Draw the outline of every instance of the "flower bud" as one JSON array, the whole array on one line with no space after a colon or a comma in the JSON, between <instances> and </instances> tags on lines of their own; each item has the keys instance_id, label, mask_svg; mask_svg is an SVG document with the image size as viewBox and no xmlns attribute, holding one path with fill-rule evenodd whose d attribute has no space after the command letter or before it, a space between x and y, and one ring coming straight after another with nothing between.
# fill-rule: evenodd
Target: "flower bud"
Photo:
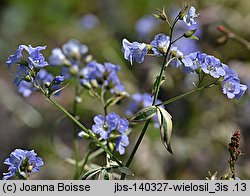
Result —
<instances>
[{"instance_id":1,"label":"flower bud","mask_svg":"<svg viewBox=\"0 0 250 196\"><path fill-rule=\"evenodd\" d=\"M114 143L109 142L108 145L109 143L109 147L112 152L115 148L115 147Z\"/></svg>"},{"instance_id":2,"label":"flower bud","mask_svg":"<svg viewBox=\"0 0 250 196\"><path fill-rule=\"evenodd\" d=\"M163 10L158 9L158 13L157 14L153 14L155 18L160 19L166 21L167 21L167 16L165 12L165 11L164 7Z\"/></svg>"},{"instance_id":3,"label":"flower bud","mask_svg":"<svg viewBox=\"0 0 250 196\"><path fill-rule=\"evenodd\" d=\"M33 166L31 165L29 165L27 169L27 172L32 172Z\"/></svg>"},{"instance_id":4,"label":"flower bud","mask_svg":"<svg viewBox=\"0 0 250 196\"><path fill-rule=\"evenodd\" d=\"M78 134L78 136L82 138L83 137L87 139L88 137L89 139L89 136L86 132L82 131L81 130Z\"/></svg>"},{"instance_id":5,"label":"flower bud","mask_svg":"<svg viewBox=\"0 0 250 196\"><path fill-rule=\"evenodd\" d=\"M85 87L87 89L91 89L92 87L90 83L88 82L83 82L85 83L81 83L83 87Z\"/></svg>"},{"instance_id":6,"label":"flower bud","mask_svg":"<svg viewBox=\"0 0 250 196\"><path fill-rule=\"evenodd\" d=\"M51 84L50 82L46 82L45 85L46 88L50 88Z\"/></svg>"},{"instance_id":7,"label":"flower bud","mask_svg":"<svg viewBox=\"0 0 250 196\"><path fill-rule=\"evenodd\" d=\"M24 79L26 82L31 82L32 80L32 78L28 75L26 75Z\"/></svg>"},{"instance_id":8,"label":"flower bud","mask_svg":"<svg viewBox=\"0 0 250 196\"><path fill-rule=\"evenodd\" d=\"M96 79L92 79L90 82L91 86L95 88L98 88L98 83Z\"/></svg>"},{"instance_id":9,"label":"flower bud","mask_svg":"<svg viewBox=\"0 0 250 196\"><path fill-rule=\"evenodd\" d=\"M93 60L93 56L91 55L87 55L84 60L87 64L88 63L92 61Z\"/></svg>"},{"instance_id":10,"label":"flower bud","mask_svg":"<svg viewBox=\"0 0 250 196\"><path fill-rule=\"evenodd\" d=\"M188 9L188 5L186 5L179 13L179 19L182 20L183 20L184 17L187 13Z\"/></svg>"},{"instance_id":11,"label":"flower bud","mask_svg":"<svg viewBox=\"0 0 250 196\"><path fill-rule=\"evenodd\" d=\"M225 32L225 27L222 25L218 25L216 28L217 30L221 32Z\"/></svg>"},{"instance_id":12,"label":"flower bud","mask_svg":"<svg viewBox=\"0 0 250 196\"><path fill-rule=\"evenodd\" d=\"M75 75L77 74L79 70L78 66L72 66L71 68L70 66L69 72L70 70L70 74Z\"/></svg>"},{"instance_id":13,"label":"flower bud","mask_svg":"<svg viewBox=\"0 0 250 196\"><path fill-rule=\"evenodd\" d=\"M153 46L149 44L146 44L147 49L150 50L154 47Z\"/></svg>"},{"instance_id":14,"label":"flower bud","mask_svg":"<svg viewBox=\"0 0 250 196\"><path fill-rule=\"evenodd\" d=\"M129 97L129 93L125 91L123 91L119 93L121 96L125 97Z\"/></svg>"},{"instance_id":15,"label":"flower bud","mask_svg":"<svg viewBox=\"0 0 250 196\"><path fill-rule=\"evenodd\" d=\"M56 76L53 80L53 84L61 84L64 80L64 76Z\"/></svg>"},{"instance_id":16,"label":"flower bud","mask_svg":"<svg viewBox=\"0 0 250 196\"><path fill-rule=\"evenodd\" d=\"M192 37L194 33L195 33L197 29L192 29L194 30L190 30L186 32L185 32L183 36L186 38L188 38Z\"/></svg>"},{"instance_id":17,"label":"flower bud","mask_svg":"<svg viewBox=\"0 0 250 196\"><path fill-rule=\"evenodd\" d=\"M82 102L82 98L80 96L76 96L75 99L75 100L77 103L81 103Z\"/></svg>"}]
</instances>

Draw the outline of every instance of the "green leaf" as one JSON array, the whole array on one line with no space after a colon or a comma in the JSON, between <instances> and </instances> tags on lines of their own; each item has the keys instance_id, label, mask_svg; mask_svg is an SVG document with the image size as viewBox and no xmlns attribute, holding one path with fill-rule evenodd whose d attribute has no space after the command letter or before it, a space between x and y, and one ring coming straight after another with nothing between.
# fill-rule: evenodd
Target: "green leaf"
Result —
<instances>
[{"instance_id":1,"label":"green leaf","mask_svg":"<svg viewBox=\"0 0 250 196\"><path fill-rule=\"evenodd\" d=\"M124 167L118 167L118 170L123 173L127 175L134 175L128 167L122 166Z\"/></svg>"},{"instance_id":2,"label":"green leaf","mask_svg":"<svg viewBox=\"0 0 250 196\"><path fill-rule=\"evenodd\" d=\"M160 126L160 131L161 139L163 144L170 153L173 154L172 149L170 143L171 136L172 130L172 118L170 114L163 108L161 107L157 107L157 113L158 119Z\"/></svg>"},{"instance_id":3,"label":"green leaf","mask_svg":"<svg viewBox=\"0 0 250 196\"><path fill-rule=\"evenodd\" d=\"M108 171L105 169L104 169L99 173L98 180L112 180L113 178L113 172Z\"/></svg>"},{"instance_id":4,"label":"green leaf","mask_svg":"<svg viewBox=\"0 0 250 196\"><path fill-rule=\"evenodd\" d=\"M82 180L86 180L86 179L91 177L95 175L101 171L102 169L102 167L97 167L99 168L95 168L91 170L90 170L83 175L81 177Z\"/></svg>"},{"instance_id":5,"label":"green leaf","mask_svg":"<svg viewBox=\"0 0 250 196\"><path fill-rule=\"evenodd\" d=\"M146 121L150 119L156 115L157 111L157 110L156 106L151 106L147 107L141 110L134 115L130 120L130 122L135 123L141 123Z\"/></svg>"}]
</instances>

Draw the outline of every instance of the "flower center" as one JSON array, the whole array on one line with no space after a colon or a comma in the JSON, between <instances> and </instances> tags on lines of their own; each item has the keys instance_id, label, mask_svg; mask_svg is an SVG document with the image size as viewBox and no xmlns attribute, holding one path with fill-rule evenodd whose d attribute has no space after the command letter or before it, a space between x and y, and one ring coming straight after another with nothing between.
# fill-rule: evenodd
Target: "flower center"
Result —
<instances>
[{"instance_id":1,"label":"flower center","mask_svg":"<svg viewBox=\"0 0 250 196\"><path fill-rule=\"evenodd\" d=\"M207 69L211 72L215 71L215 69L214 65L211 64L207 66Z\"/></svg>"},{"instance_id":2,"label":"flower center","mask_svg":"<svg viewBox=\"0 0 250 196\"><path fill-rule=\"evenodd\" d=\"M107 131L109 128L109 126L106 120L103 125L103 128Z\"/></svg>"},{"instance_id":3,"label":"flower center","mask_svg":"<svg viewBox=\"0 0 250 196\"><path fill-rule=\"evenodd\" d=\"M225 88L229 91L234 91L235 87L235 85L234 84L230 82L226 82L225 84Z\"/></svg>"}]
</instances>

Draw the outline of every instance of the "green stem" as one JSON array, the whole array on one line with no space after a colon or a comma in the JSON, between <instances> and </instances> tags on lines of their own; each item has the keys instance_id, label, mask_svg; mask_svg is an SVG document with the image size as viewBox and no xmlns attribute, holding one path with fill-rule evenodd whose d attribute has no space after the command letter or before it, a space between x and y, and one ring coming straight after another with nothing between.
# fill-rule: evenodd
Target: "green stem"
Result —
<instances>
[{"instance_id":1,"label":"green stem","mask_svg":"<svg viewBox=\"0 0 250 196\"><path fill-rule=\"evenodd\" d=\"M159 75L157 80L156 89L154 94L154 98L152 104L153 105L155 105L158 98L158 96L160 89L161 83L163 76L164 71L166 67L166 64L169 52L172 44L172 40L174 27L177 22L179 18L179 14L175 19L172 26L170 26L170 40L169 45L167 49L166 53L164 56L164 58ZM147 120L140 134L139 138L138 138L134 148L133 149L132 153L131 153L129 158L125 165L127 167L129 167L139 147L146 132L150 122L150 118L149 120ZM125 173L122 173L121 178L119 179L123 180L125 179L126 175Z\"/></svg>"},{"instance_id":2,"label":"green stem","mask_svg":"<svg viewBox=\"0 0 250 196\"><path fill-rule=\"evenodd\" d=\"M206 88L209 88L213 86L217 83L218 80L215 81L209 84L205 85L201 87L195 88L195 89L180 95L163 102L159 104L155 105L156 106L166 105L181 99L183 98L191 95ZM126 164L126 167L129 167L133 159L138 148L143 137L144 136L149 124L150 120L147 120L145 124L141 133L133 150ZM122 174L121 179L121 180L125 179L126 174Z\"/></svg>"},{"instance_id":3,"label":"green stem","mask_svg":"<svg viewBox=\"0 0 250 196\"><path fill-rule=\"evenodd\" d=\"M161 103L156 105L157 106L166 105L181 99L185 97L189 96L197 92L206 88L209 88L215 85L217 81L217 80L207 85L202 86L202 87L195 88L195 89L180 95L172 98L166 101L162 102Z\"/></svg>"},{"instance_id":4,"label":"green stem","mask_svg":"<svg viewBox=\"0 0 250 196\"><path fill-rule=\"evenodd\" d=\"M108 112L107 108L108 110L108 107L106 104L105 99L104 95L105 97L105 92L106 92L104 88L104 85L101 90L101 93L100 97L102 105L104 109L104 115L106 116Z\"/></svg>"},{"instance_id":5,"label":"green stem","mask_svg":"<svg viewBox=\"0 0 250 196\"><path fill-rule=\"evenodd\" d=\"M74 158L76 163L75 166L75 172L74 179L78 179L79 177L79 167L78 162L79 164L79 155L78 144L78 140L77 125L73 122L72 121L73 125L73 142ZM77 96L80 96L78 95L78 91L79 85L78 87L78 82L76 79L75 83L76 81L75 88L75 94L73 106L73 110L72 114L75 118L77 111Z\"/></svg>"},{"instance_id":6,"label":"green stem","mask_svg":"<svg viewBox=\"0 0 250 196\"><path fill-rule=\"evenodd\" d=\"M172 42L171 44L173 44L185 36L183 35L180 36L173 41Z\"/></svg>"},{"instance_id":7,"label":"green stem","mask_svg":"<svg viewBox=\"0 0 250 196\"><path fill-rule=\"evenodd\" d=\"M112 159L120 166L124 166L123 165L118 158L103 145L92 133L90 130L89 130L83 125L73 116L65 109L59 104L54 100L49 97L47 97L48 100L59 109L64 113L76 124L85 132L86 132L93 141L99 146L108 154L109 154Z\"/></svg>"},{"instance_id":8,"label":"green stem","mask_svg":"<svg viewBox=\"0 0 250 196\"><path fill-rule=\"evenodd\" d=\"M131 154L130 154L129 158L126 163L125 166L128 167L129 167L136 153L138 148L139 148L141 142L145 134L150 122L150 120L147 120L146 123L145 123L140 135L139 138L138 138L136 143ZM125 173L122 173L121 178L119 179L124 180L126 176L126 174Z\"/></svg>"},{"instance_id":9,"label":"green stem","mask_svg":"<svg viewBox=\"0 0 250 196\"><path fill-rule=\"evenodd\" d=\"M79 178L79 180L82 179L82 178L85 174L83 172L85 169L86 164L87 166L87 162L93 159L103 153L103 149L101 148L99 149L95 151L94 152L94 148L93 150L89 150L89 151L86 156L81 162L83 162L81 167L81 171L80 174L81 174ZM80 162L79 163L80 165Z\"/></svg>"},{"instance_id":10,"label":"green stem","mask_svg":"<svg viewBox=\"0 0 250 196\"><path fill-rule=\"evenodd\" d=\"M93 149L89 150L89 151L86 156L83 163L80 171L80 175L83 173L85 166L87 163L91 154L93 151ZM81 178L81 177L80 176L80 178Z\"/></svg>"}]
</instances>

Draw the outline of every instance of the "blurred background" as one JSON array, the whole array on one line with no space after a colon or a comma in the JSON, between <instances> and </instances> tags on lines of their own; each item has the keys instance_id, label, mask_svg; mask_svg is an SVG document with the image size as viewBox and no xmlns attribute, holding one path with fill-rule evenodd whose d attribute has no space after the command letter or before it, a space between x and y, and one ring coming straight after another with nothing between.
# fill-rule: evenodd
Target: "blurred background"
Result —
<instances>
[{"instance_id":1,"label":"blurred background","mask_svg":"<svg viewBox=\"0 0 250 196\"><path fill-rule=\"evenodd\" d=\"M16 88L12 83L14 71L8 69L6 63L8 56L14 52L20 44L33 45L47 45L47 49L43 53L47 59L51 54L51 50L56 47L60 47L70 39L74 38L87 45L95 58L99 62L110 62L122 66L119 75L121 80L124 84L127 92L131 94L138 92L142 93L151 91L153 81L160 68L161 60L151 57L146 57L144 63L131 66L129 62L125 60L121 51L121 40L126 37L129 41L136 41L148 43L159 33L168 34L169 30L167 25L153 18L152 14L164 7L170 19L176 15L186 2L196 7L199 14L196 35L199 41L181 39L177 44L184 54L199 50L215 56L238 72L243 84L250 84L250 49L233 39L226 40L215 27L222 24L243 38L248 39L250 35L250 1L240 0L201 0L197 1L163 0L70 0L53 1L49 0L38 1L34 0L0 0L0 62L1 66L0 75L0 178L2 173L7 171L7 166L2 163L14 149L19 148L30 150L34 149L45 163L40 172L32 175L31 179L72 179L74 168L65 158L72 157L72 135L73 127L70 120L37 93L25 98L18 94ZM130 169L137 175L131 179L205 179L208 171L217 172L219 177L228 172L228 162L229 154L227 148L231 135L235 130L240 129L242 136L242 143L241 147L243 154L237 163L236 172L241 179L250 179L250 109L249 92L240 100L229 100L222 93L221 87L215 87L198 93L192 96L166 106L173 119L172 147L174 154L170 155L161 143L158 129L150 126ZM164 101L194 88L193 77L183 74L180 70L169 68L166 73L167 79L162 86L159 98ZM86 93L83 97L83 101L79 106L79 116L86 127L90 128L93 123L93 117L102 109L98 101L90 97ZM73 87L68 86L57 99L68 110L72 109ZM134 126L130 138L130 145L126 149L126 153L121 159L126 161L140 132L142 125ZM124 112L131 100L127 98L111 109L126 118ZM80 157L84 157L88 142L83 139L79 139ZM177 36L186 31L187 28L181 21L175 32Z\"/></svg>"}]
</instances>

